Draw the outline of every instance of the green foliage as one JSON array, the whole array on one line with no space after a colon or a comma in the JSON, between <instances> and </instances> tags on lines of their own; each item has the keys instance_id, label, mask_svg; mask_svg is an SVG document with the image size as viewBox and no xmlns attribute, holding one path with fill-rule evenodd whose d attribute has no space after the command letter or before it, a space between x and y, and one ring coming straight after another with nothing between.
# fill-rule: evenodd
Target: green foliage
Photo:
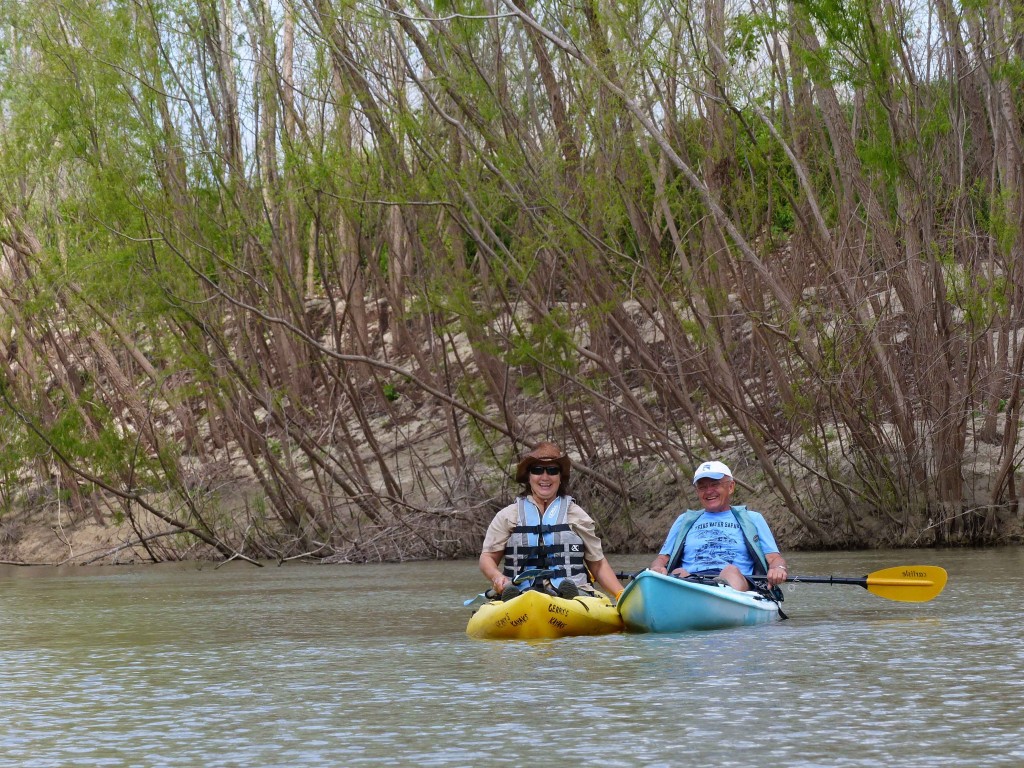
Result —
<instances>
[{"instance_id":1,"label":"green foliage","mask_svg":"<svg viewBox=\"0 0 1024 768\"><path fill-rule=\"evenodd\" d=\"M130 474L136 486L163 487L165 483L163 466L173 462L172 457L149 456L139 450L138 436L126 431L123 424L117 424L111 413L99 403L100 399L94 391L87 391L73 401L66 396L58 398L58 404L62 406L50 424L36 423L32 429L24 433L25 437L19 449L29 456L56 456L99 477L122 478Z\"/></svg>"},{"instance_id":2,"label":"green foliage","mask_svg":"<svg viewBox=\"0 0 1024 768\"><path fill-rule=\"evenodd\" d=\"M283 456L284 450L280 439L276 438L268 438L266 442L268 451L270 454L279 459Z\"/></svg>"},{"instance_id":3,"label":"green foliage","mask_svg":"<svg viewBox=\"0 0 1024 768\"><path fill-rule=\"evenodd\" d=\"M788 201L783 201L774 207L772 212L771 227L771 233L775 239L780 239L792 233L796 220L792 207Z\"/></svg>"},{"instance_id":4,"label":"green foliage","mask_svg":"<svg viewBox=\"0 0 1024 768\"><path fill-rule=\"evenodd\" d=\"M733 62L753 63L760 53L764 36L786 33L786 25L780 18L769 13L741 12L730 18L726 38L726 50Z\"/></svg>"},{"instance_id":5,"label":"green foliage","mask_svg":"<svg viewBox=\"0 0 1024 768\"><path fill-rule=\"evenodd\" d=\"M514 337L507 358L509 364L515 366L536 364L555 371L563 375L570 376L577 370L578 362L571 327L571 320L565 307L553 307L548 313L524 330L522 334Z\"/></svg>"},{"instance_id":6,"label":"green foliage","mask_svg":"<svg viewBox=\"0 0 1024 768\"><path fill-rule=\"evenodd\" d=\"M996 275L991 277L970 272L957 262L953 253L947 252L934 254L936 261L942 265L942 273L945 290L948 301L963 312L963 321L966 327L974 330L989 327L996 317L1004 313L1008 306L1008 285L1005 275Z\"/></svg>"},{"instance_id":7,"label":"green foliage","mask_svg":"<svg viewBox=\"0 0 1024 768\"><path fill-rule=\"evenodd\" d=\"M4 436L0 442L0 517L11 508L21 486L20 471L25 461L31 454L23 423L10 412L5 403L0 400L0 435ZM9 396L9 392L4 383L0 382L5 401Z\"/></svg>"},{"instance_id":8,"label":"green foliage","mask_svg":"<svg viewBox=\"0 0 1024 768\"><path fill-rule=\"evenodd\" d=\"M953 128L951 116L951 103L948 89L944 87L937 87L928 91L928 97L919 113L920 126L919 135L924 146L928 148L940 146Z\"/></svg>"},{"instance_id":9,"label":"green foliage","mask_svg":"<svg viewBox=\"0 0 1024 768\"><path fill-rule=\"evenodd\" d=\"M993 78L999 81L1005 81L1011 90L1019 94L1024 87L1024 60L1016 57L1009 57L994 62L992 74Z\"/></svg>"},{"instance_id":10,"label":"green foliage","mask_svg":"<svg viewBox=\"0 0 1024 768\"><path fill-rule=\"evenodd\" d=\"M878 254L878 225L897 243L909 242L895 202L911 195L932 227L924 267L941 276L957 321L934 345L954 355L965 325L978 336L999 316L1019 314L1010 269L993 268L979 242L994 242L997 262L1018 250L1021 202L985 158L969 154L993 137L960 136L961 84L909 76L903 55L939 56L935 46L914 50L914 22L863 1L803 0L778 11L727 10L725 104L710 98L700 7L662 8L640 0L588 5L533 3L529 12L568 45L528 34L521 21L478 0L443 0L400 19L349 0L333 4L334 20L297 5L294 82L285 84L280 60L265 68L255 42L276 39L280 17L260 29L255 6L232 4L230 20L217 3L165 0L150 4L38 1L0 4L0 236L6 247L4 342L17 337L25 370L15 399L45 440L13 421L0 458L0 481L9 479L51 448L108 477L132 468L152 482L175 457L143 445L109 383L98 379L86 339L99 333L148 398L155 388L175 406L220 405L227 422L245 390L281 399L301 393L310 436L329 435L316 417L351 407L335 379L348 373L302 337L307 300L333 301L323 338L352 343L348 265L356 264L368 304L386 299L422 349L414 364L366 329L372 355L393 364L445 371L450 340L469 338L479 353L508 364L510 397L525 393L586 414L591 390L613 402L624 377L649 387L652 370L609 371L579 354L589 338L611 345L626 363L672 367L676 356L700 357L727 338L736 381L708 387L698 363L687 383L667 382L660 404L687 400L750 415L749 402L715 402L749 386L765 370L790 372L789 401L767 406L825 462L821 419L891 419L885 404L906 398L910 414L929 412L938 394L927 391L927 376L899 354L896 381L915 382L902 393L866 363L875 327L862 327L832 279L842 267L853 303L888 306L892 286L906 284L894 254ZM664 142L713 191L733 226L783 287L771 287L731 241L723 254L701 190L663 152ZM971 63L1019 93L1024 67L980 13L981 36L967 47ZM637 298L662 309L666 334L635 351L607 321L612 311ZM509 408L472 376L442 383L468 407L489 414ZM627 438L653 445L680 426L678 413L640 414L659 428ZM797 302L810 287L818 290L814 305L792 318L772 319L783 289ZM283 337L300 348L301 387L278 358ZM779 424L748 415L742 429L750 440L775 438ZM811 196L833 232L804 232ZM827 389L833 382L858 382L856 408ZM505 438L471 423L477 445L490 448ZM412 246L404 253L392 230L397 209ZM809 189L800 185L783 141L806 167ZM839 157L838 130L854 141L857 158ZM842 114L815 115L832 88ZM554 71L556 95L542 76L537 45ZM160 438L172 445L177 426L161 413ZM874 444L850 449L869 473ZM763 347L744 338L750 326L774 338ZM381 385L388 401L408 391L396 380ZM820 360L797 346L809 327ZM869 199L888 212L881 223L865 214ZM799 21L820 45L800 49ZM555 95L565 108L568 126L555 125ZM776 42L786 47L785 67L773 68ZM139 349L157 376L141 373ZM794 89L809 74L808 100ZM736 430L736 424L714 424L706 432ZM272 442L275 456L292 448Z\"/></svg>"},{"instance_id":11,"label":"green foliage","mask_svg":"<svg viewBox=\"0 0 1024 768\"><path fill-rule=\"evenodd\" d=\"M1022 202L1016 192L1008 188L1003 188L992 200L992 206L989 221L989 232L995 239L1003 253L1009 254L1017 241L1023 236L1019 228L1019 219L1018 215Z\"/></svg>"}]
</instances>

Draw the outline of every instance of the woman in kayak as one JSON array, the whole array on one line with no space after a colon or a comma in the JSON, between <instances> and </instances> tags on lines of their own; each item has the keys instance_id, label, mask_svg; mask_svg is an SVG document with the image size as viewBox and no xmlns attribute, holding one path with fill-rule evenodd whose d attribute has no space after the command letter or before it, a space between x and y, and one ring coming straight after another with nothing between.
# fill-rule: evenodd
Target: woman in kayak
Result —
<instances>
[{"instance_id":1,"label":"woman in kayak","mask_svg":"<svg viewBox=\"0 0 1024 768\"><path fill-rule=\"evenodd\" d=\"M781 592L775 588L787 579L787 567L768 524L760 513L729 503L737 485L730 469L722 462L710 461L701 464L694 473L693 483L704 510L690 510L679 516L671 527L660 553L651 564L650 569L663 574L670 573L679 577L696 576L711 577L725 582L739 591L748 591L756 587L747 577L755 574L767 576L767 582L781 600Z\"/></svg>"},{"instance_id":2,"label":"woman in kayak","mask_svg":"<svg viewBox=\"0 0 1024 768\"><path fill-rule=\"evenodd\" d=\"M523 492L515 501L498 512L488 527L479 560L480 571L492 582L494 592L504 600L510 600L528 588L542 589L545 581L562 597L571 598L583 593L592 593L595 581L609 596L617 597L624 589L603 554L601 542L596 534L594 521L566 492L570 471L570 461L556 444L544 442L521 458L517 466L516 481L524 484ZM547 571L544 578L522 580L518 587L512 580L532 568Z\"/></svg>"}]
</instances>

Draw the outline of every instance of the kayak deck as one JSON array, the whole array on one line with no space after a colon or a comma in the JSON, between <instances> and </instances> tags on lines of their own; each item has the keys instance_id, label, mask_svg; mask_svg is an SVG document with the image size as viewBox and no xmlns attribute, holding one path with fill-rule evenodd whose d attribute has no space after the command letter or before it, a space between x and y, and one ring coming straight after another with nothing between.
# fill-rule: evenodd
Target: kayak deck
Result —
<instances>
[{"instance_id":1,"label":"kayak deck","mask_svg":"<svg viewBox=\"0 0 1024 768\"><path fill-rule=\"evenodd\" d=\"M466 631L470 637L485 639L548 639L573 636L609 634L623 629L622 620L614 604L605 596L583 596L567 599L546 594L536 590L529 590L507 602L493 600L481 606L469 620Z\"/></svg>"},{"instance_id":2,"label":"kayak deck","mask_svg":"<svg viewBox=\"0 0 1024 768\"><path fill-rule=\"evenodd\" d=\"M778 603L755 592L740 592L724 584L695 582L646 570L630 581L619 600L618 608L626 630L634 632L676 632L709 630L761 624L777 620L780 615Z\"/></svg>"}]
</instances>

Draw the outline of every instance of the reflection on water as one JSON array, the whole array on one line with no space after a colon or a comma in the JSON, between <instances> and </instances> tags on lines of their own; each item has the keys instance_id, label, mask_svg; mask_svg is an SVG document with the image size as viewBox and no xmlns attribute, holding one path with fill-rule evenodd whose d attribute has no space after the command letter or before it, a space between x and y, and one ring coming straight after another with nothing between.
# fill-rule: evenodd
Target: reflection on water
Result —
<instances>
[{"instance_id":1,"label":"reflection on water","mask_svg":"<svg viewBox=\"0 0 1024 768\"><path fill-rule=\"evenodd\" d=\"M858 766L1017 765L1024 763L1024 635L1018 613L1024 577L1022 549L794 554L788 558L795 574L859 576L895 564L932 563L946 567L951 578L944 594L928 604L895 603L852 586L790 585L785 605L790 621L743 629L676 635L617 635L532 642L470 640L463 634L469 613L461 603L484 586L473 562L356 566L149 566L62 570L0 570L0 766L206 766L391 765L452 766L521 764L635 766L716 765ZM619 569L639 568L648 558L612 558Z\"/></svg>"}]
</instances>

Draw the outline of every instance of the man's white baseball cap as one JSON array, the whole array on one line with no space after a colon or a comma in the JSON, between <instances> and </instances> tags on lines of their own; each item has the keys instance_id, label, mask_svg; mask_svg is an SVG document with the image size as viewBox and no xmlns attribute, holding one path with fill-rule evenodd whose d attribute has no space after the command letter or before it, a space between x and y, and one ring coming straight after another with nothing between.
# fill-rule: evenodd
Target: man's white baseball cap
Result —
<instances>
[{"instance_id":1,"label":"man's white baseball cap","mask_svg":"<svg viewBox=\"0 0 1024 768\"><path fill-rule=\"evenodd\" d=\"M717 461L709 461L701 464L697 469L694 475L693 482L694 486L701 478L708 478L717 480L726 477L732 478L732 473L729 467L724 463Z\"/></svg>"}]
</instances>

